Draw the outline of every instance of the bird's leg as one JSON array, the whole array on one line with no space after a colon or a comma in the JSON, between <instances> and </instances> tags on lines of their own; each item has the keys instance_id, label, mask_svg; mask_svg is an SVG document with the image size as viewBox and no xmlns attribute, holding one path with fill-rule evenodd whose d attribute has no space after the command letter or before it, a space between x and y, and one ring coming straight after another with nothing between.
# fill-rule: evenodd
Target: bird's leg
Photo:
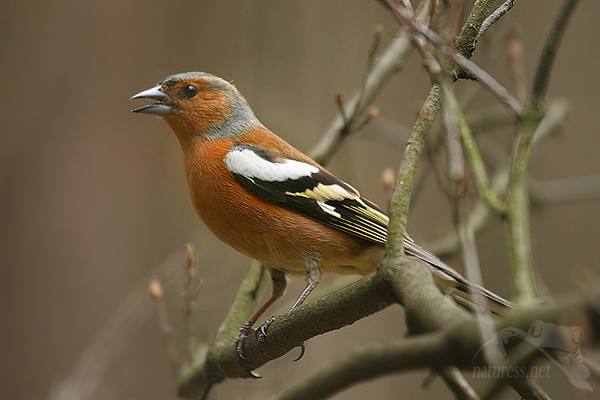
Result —
<instances>
[{"instance_id":1,"label":"bird's leg","mask_svg":"<svg viewBox=\"0 0 600 400\"><path fill-rule=\"evenodd\" d=\"M306 263L306 275L307 285L293 305L290 310L291 311L300 306L321 281L321 271L315 260L309 259ZM267 320L256 329L256 334L259 343L263 343L267 335L268 328L276 319L280 317L279 315L275 315ZM299 360L304 354L305 349L303 343L302 346L301 355L295 361Z\"/></svg>"},{"instance_id":2,"label":"bird's leg","mask_svg":"<svg viewBox=\"0 0 600 400\"><path fill-rule=\"evenodd\" d=\"M309 259L306 263L306 278L307 284L305 288L291 308L290 311L294 310L302 304L309 295L316 287L320 283L322 274L320 269L317 264L315 260Z\"/></svg>"},{"instance_id":3,"label":"bird's leg","mask_svg":"<svg viewBox=\"0 0 600 400\"><path fill-rule=\"evenodd\" d=\"M287 283L284 272L277 270L273 270L269 270L271 276L272 284L272 296L263 305L259 310L255 312L249 320L240 328L240 332L236 341L236 349L240 363L247 373L249 377L259 378L260 376L253 374L246 362L246 359L243 354L243 344L245 339L252 330L252 327L265 311L283 295L287 286Z\"/></svg>"}]
</instances>

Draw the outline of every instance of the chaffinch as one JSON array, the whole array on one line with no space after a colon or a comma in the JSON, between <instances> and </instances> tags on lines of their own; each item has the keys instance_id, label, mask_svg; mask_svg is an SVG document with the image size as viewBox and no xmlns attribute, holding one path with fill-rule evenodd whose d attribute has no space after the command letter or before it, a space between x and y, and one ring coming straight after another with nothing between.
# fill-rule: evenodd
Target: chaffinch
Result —
<instances>
[{"instance_id":1,"label":"chaffinch","mask_svg":"<svg viewBox=\"0 0 600 400\"><path fill-rule=\"evenodd\" d=\"M250 319L242 328L237 343L238 353L243 361L243 340L259 317L283 294L287 285L285 275L304 275L308 283L292 307L297 308L320 282L322 272L366 275L374 271L383 259L389 219L379 207L364 197L354 188L333 175L324 168L277 136L261 124L244 98L232 84L218 77L205 73L190 72L169 76L153 88L138 93L131 99L151 99L157 102L137 108L134 112L161 116L176 134L183 150L186 175L195 209L208 228L221 240L240 252L259 261L270 272L272 280L272 296ZM486 298L491 310L497 313L510 306L509 302L481 287L469 282L454 270L406 236L404 242L406 254L418 258L429 265L438 286L452 288L455 295L471 300L473 292Z\"/></svg>"}]
</instances>

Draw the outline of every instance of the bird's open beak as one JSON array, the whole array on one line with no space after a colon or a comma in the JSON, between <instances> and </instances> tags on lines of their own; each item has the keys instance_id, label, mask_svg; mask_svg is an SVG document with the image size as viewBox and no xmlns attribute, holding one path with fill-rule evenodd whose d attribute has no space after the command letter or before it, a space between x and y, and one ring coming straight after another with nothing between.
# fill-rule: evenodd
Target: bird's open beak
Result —
<instances>
[{"instance_id":1,"label":"bird's open beak","mask_svg":"<svg viewBox=\"0 0 600 400\"><path fill-rule=\"evenodd\" d=\"M132 112L149 114L154 115L166 115L172 113L173 107L170 97L160 90L161 86L157 86L150 89L141 92L133 96L130 100L139 99L149 99L156 100L157 103L145 105L136 109L132 110Z\"/></svg>"}]
</instances>

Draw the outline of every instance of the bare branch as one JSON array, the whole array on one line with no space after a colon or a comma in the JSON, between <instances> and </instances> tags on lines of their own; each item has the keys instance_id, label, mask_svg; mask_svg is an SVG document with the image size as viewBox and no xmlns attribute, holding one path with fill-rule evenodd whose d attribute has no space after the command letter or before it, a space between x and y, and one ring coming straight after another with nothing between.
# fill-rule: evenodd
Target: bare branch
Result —
<instances>
[{"instance_id":1,"label":"bare branch","mask_svg":"<svg viewBox=\"0 0 600 400\"><path fill-rule=\"evenodd\" d=\"M403 239L405 235L410 199L418 162L420 158L425 145L425 138L427 133L430 129L434 119L441 106L441 99L439 87L435 84L432 88L423 106L407 142L400 167L391 201L390 220L386 248L387 252L398 255L404 253L403 244Z\"/></svg>"},{"instance_id":2,"label":"bare branch","mask_svg":"<svg viewBox=\"0 0 600 400\"><path fill-rule=\"evenodd\" d=\"M455 224L460 246L460 252L468 280L483 287L482 277L474 231L468 224L468 218L467 183L465 166L464 153L468 153L471 169L475 175L478 188L483 197L484 190L494 193L492 197L489 193L485 197L489 204L493 204L487 199L496 199L502 203L491 187L480 156L457 100L449 88L445 87L443 92L444 96L443 111L443 121L447 132L448 168L450 191L455 212ZM473 299L475 306L476 317L482 341L493 334L494 328L490 313L485 308L485 299L474 293ZM491 361L495 350L492 346L485 346L484 353L486 360ZM482 181L487 185L485 189Z\"/></svg>"},{"instance_id":3,"label":"bare branch","mask_svg":"<svg viewBox=\"0 0 600 400\"><path fill-rule=\"evenodd\" d=\"M173 335L173 329L164 300L164 289L159 279L153 278L148 285L148 289L150 296L153 301L158 322L161 332L162 332L173 371L176 377L178 373L181 363Z\"/></svg>"},{"instance_id":4,"label":"bare branch","mask_svg":"<svg viewBox=\"0 0 600 400\"><path fill-rule=\"evenodd\" d=\"M457 368L453 366L451 367L444 367L437 372L454 394L457 400L479 400L480 398L475 391Z\"/></svg>"},{"instance_id":5,"label":"bare branch","mask_svg":"<svg viewBox=\"0 0 600 400\"><path fill-rule=\"evenodd\" d=\"M544 115L543 104L549 80L550 73L560 41L565 30L566 24L579 0L566 0L560 10L546 40L545 46L540 59L530 98L522 113L513 157L510 184L509 212L507 220L509 231L510 247L512 259L512 272L517 300L525 302L531 301L537 297L537 290L535 282L531 244L530 217L528 183L530 177L535 133Z\"/></svg>"},{"instance_id":6,"label":"bare branch","mask_svg":"<svg viewBox=\"0 0 600 400\"><path fill-rule=\"evenodd\" d=\"M198 272L197 259L193 245L190 243L186 243L185 274L186 277L182 294L185 302L185 313L184 317L186 326L186 332L187 336L186 340L187 344L187 361L191 363L196 344L195 339L195 318L196 304L199 292L204 283Z\"/></svg>"},{"instance_id":7,"label":"bare branch","mask_svg":"<svg viewBox=\"0 0 600 400\"><path fill-rule=\"evenodd\" d=\"M477 35L476 40L478 41L483 34L495 23L503 16L513 7L516 0L507 0L491 14L486 18L481 27Z\"/></svg>"},{"instance_id":8,"label":"bare branch","mask_svg":"<svg viewBox=\"0 0 600 400\"><path fill-rule=\"evenodd\" d=\"M49 396L50 400L68 400L90 398L95 394L116 358L135 339L138 332L152 317L152 306L148 298L148 281L144 278L132 291L113 313L107 322L96 334L91 342L83 352L73 368L65 378L53 388ZM179 250L171 255L158 267L150 273L163 277L163 282L170 285L181 278L181 269L173 267L179 265L183 253Z\"/></svg>"},{"instance_id":9,"label":"bare branch","mask_svg":"<svg viewBox=\"0 0 600 400\"><path fill-rule=\"evenodd\" d=\"M456 98L451 91L447 91L447 100L450 108L451 108L456 119L457 130L464 147L471 170L474 176L477 188L480 194L492 209L496 210L499 214L503 215L506 210L506 205L498 195L491 185L483 160L480 155L479 150Z\"/></svg>"},{"instance_id":10,"label":"bare branch","mask_svg":"<svg viewBox=\"0 0 600 400\"><path fill-rule=\"evenodd\" d=\"M255 369L264 364L285 354L312 337L343 327L386 307L394 302L389 291L384 288L388 284L377 275L373 274L322 298L317 299L281 316L270 325L269 334L261 344L254 335L249 335L245 342L245 354L250 368ZM257 300L249 293L256 293L256 286L267 284L256 264L249 270L249 277L244 280L245 287L240 290L225 320L221 326L214 341L207 350L202 347L194 359L196 363L180 373L179 396L196 398L207 392L213 384L220 382L227 378L236 378L248 376L239 361L235 346L235 340L240 327L251 312ZM247 310L241 313L241 307Z\"/></svg>"},{"instance_id":11,"label":"bare branch","mask_svg":"<svg viewBox=\"0 0 600 400\"><path fill-rule=\"evenodd\" d=\"M537 204L552 204L562 202L568 202L600 198L600 174L579 177L553 179L541 181L531 180L530 185L531 201Z\"/></svg>"},{"instance_id":12,"label":"bare branch","mask_svg":"<svg viewBox=\"0 0 600 400\"><path fill-rule=\"evenodd\" d=\"M525 104L527 93L525 78L525 69L523 61L523 45L519 33L521 29L517 28L513 28L506 43L506 49L508 69L513 85L513 91L517 100L521 104Z\"/></svg>"},{"instance_id":13,"label":"bare branch","mask_svg":"<svg viewBox=\"0 0 600 400\"><path fill-rule=\"evenodd\" d=\"M546 39L542 54L538 63L538 68L532 86L530 102L533 104L538 104L543 101L546 94L551 72L561 40L566 29L567 24L577 5L580 0L565 0L559 11L552 27Z\"/></svg>"},{"instance_id":14,"label":"bare branch","mask_svg":"<svg viewBox=\"0 0 600 400\"><path fill-rule=\"evenodd\" d=\"M279 400L302 399L322 399L330 396L353 384L392 373L403 371L453 365L470 369L474 365L486 365L480 357L474 357L481 345L475 318L463 312L450 316L446 315L448 305L457 311L432 285L432 292L427 289L432 282L426 265L402 262L402 269L389 265L379 272L391 279L390 284L397 280L412 279L418 276L425 282L407 290L402 289L400 284L396 287L402 292L401 296L408 313L416 312L419 307L424 305L434 313L444 316L441 321L435 317L419 321L418 325L426 331L428 327L436 332L412 335L383 345L371 345L349 353L313 374L278 397ZM513 327L526 330L537 320L556 323L574 310L579 310L587 315L592 325L600 327L600 318L593 303L600 302L600 288L596 287L593 295L580 293L563 297L553 304L515 311L500 322L498 328ZM548 399L536 385L526 381L514 381L510 384L527 399ZM521 352L510 352L510 365L522 360ZM600 341L599 330L591 329L591 343ZM419 289L425 289L425 296L420 296ZM543 353L537 352L526 356L539 356Z\"/></svg>"},{"instance_id":15,"label":"bare branch","mask_svg":"<svg viewBox=\"0 0 600 400\"><path fill-rule=\"evenodd\" d=\"M400 31L399 36L391 41L380 57L369 63L372 63L362 85L345 104L344 112L345 118L339 115L333 120L323 134L320 140L310 153L312 159L324 165L337 150L346 136L344 128L349 122L353 122L363 115L390 77L401 70L411 49L409 34Z\"/></svg>"},{"instance_id":16,"label":"bare branch","mask_svg":"<svg viewBox=\"0 0 600 400\"><path fill-rule=\"evenodd\" d=\"M554 132L567 116L568 105L564 99L555 99L548 106L548 111L536 130L533 140L536 144ZM491 210L485 201L481 199L472 209L468 217L468 224L474 232L479 232L486 226L492 215ZM456 232L452 232L444 237L432 242L425 246L428 249L439 256L447 255L456 251L459 244ZM509 162L497 170L491 181L491 186L500 196L504 196L508 189L511 163ZM497 123L504 123L508 120L496 113L489 114L485 113L483 114L477 114L472 123L479 128L484 128L486 122L493 118L497 118ZM536 182L532 181L532 187L533 191L532 198L535 199L537 194L535 191Z\"/></svg>"},{"instance_id":17,"label":"bare branch","mask_svg":"<svg viewBox=\"0 0 600 400\"><path fill-rule=\"evenodd\" d=\"M454 50L443 42L439 35L417 20L407 10L397 7L392 7L395 14L401 23L412 30L413 34L417 33L442 51L442 53L451 58L455 63L471 73L482 85L495 95L512 110L514 114L519 115L522 110L522 105L511 95L509 91L505 88L484 70L480 68L473 62ZM439 72L432 65L431 55L424 47L422 40L416 40L416 44L421 52L432 75L437 75ZM438 59L439 64L443 63Z\"/></svg>"},{"instance_id":18,"label":"bare branch","mask_svg":"<svg viewBox=\"0 0 600 400\"><path fill-rule=\"evenodd\" d=\"M505 104L510 108L515 115L519 115L522 111L522 105L509 91L484 70L479 67L473 62L465 58L461 55L455 52L448 53L454 62L468 71L486 88L495 95Z\"/></svg>"}]
</instances>

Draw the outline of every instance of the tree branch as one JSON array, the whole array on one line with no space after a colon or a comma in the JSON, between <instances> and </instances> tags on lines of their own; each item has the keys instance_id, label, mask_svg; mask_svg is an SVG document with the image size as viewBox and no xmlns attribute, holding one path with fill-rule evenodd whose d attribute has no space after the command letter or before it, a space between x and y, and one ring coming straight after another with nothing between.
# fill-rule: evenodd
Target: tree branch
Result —
<instances>
[{"instance_id":1,"label":"tree branch","mask_svg":"<svg viewBox=\"0 0 600 400\"><path fill-rule=\"evenodd\" d=\"M471 74L470 78L475 78L486 88L495 95L512 110L513 113L518 116L522 110L522 106L518 100L505 88L488 73L466 57L452 49L450 46L446 45L439 35L417 19L406 9L397 6L392 9L401 23L412 31L415 36L415 44L421 52L424 58L426 65L429 69L434 81L439 81L434 77L441 72L438 64L443 65L445 60L436 60L425 47L423 38L431 43L443 54L451 59L459 66ZM455 72L453 76L462 76L467 74L459 74Z\"/></svg>"},{"instance_id":2,"label":"tree branch","mask_svg":"<svg viewBox=\"0 0 600 400\"><path fill-rule=\"evenodd\" d=\"M522 112L522 104L511 94L509 90L504 87L489 74L484 70L471 61L459 54L452 51L448 53L455 63L471 73L477 80L479 82L493 94L497 97L517 116Z\"/></svg>"},{"instance_id":3,"label":"tree branch","mask_svg":"<svg viewBox=\"0 0 600 400\"><path fill-rule=\"evenodd\" d=\"M405 235L411 194L418 163L424 148L426 136L441 106L441 99L439 87L434 84L413 127L413 129L407 141L400 167L391 201L390 218L386 248L387 253L396 256L404 254L403 243L403 239Z\"/></svg>"},{"instance_id":4,"label":"tree branch","mask_svg":"<svg viewBox=\"0 0 600 400\"><path fill-rule=\"evenodd\" d=\"M269 281L268 273L258 262L253 261L241 285L230 309L219 329L214 340L210 345L205 343L199 346L195 352L190 365L186 366L180 371L178 383L178 394L186 396L191 396L196 398L207 393L211 386L218 381L213 378L213 374L219 371L218 365L211 365L209 360L214 361L214 357L218 357L226 349L231 350L235 355L235 341L240 328L254 311L262 293ZM236 358L237 367L242 370L241 366Z\"/></svg>"},{"instance_id":5,"label":"tree branch","mask_svg":"<svg viewBox=\"0 0 600 400\"><path fill-rule=\"evenodd\" d=\"M506 212L506 205L493 188L491 184L482 158L477 145L464 115L456 98L449 89L446 93L445 100L448 104L456 121L457 130L463 145L471 171L473 174L476 185L480 195L492 209L502 215Z\"/></svg>"},{"instance_id":6,"label":"tree branch","mask_svg":"<svg viewBox=\"0 0 600 400\"><path fill-rule=\"evenodd\" d=\"M260 343L254 335L250 335L245 341L244 352L250 368L255 369L274 359L280 357L312 337L343 327L384 308L393 303L389 289L385 289L387 283L376 275L371 275L336 292L308 303L282 316L271 324L265 341ZM250 308L253 304L240 304L252 296L242 297L242 293L255 290L248 284L247 290L240 291L233 304L231 310L210 347L207 354L206 349L201 349L194 359L198 362L182 374L178 391L180 396L196 398L206 393L213 384L220 382L227 378L239 378L248 375L241 366L235 348L235 341L239 328L245 321L245 314L239 312L238 306ZM250 273L255 285L262 284L262 278L255 268L251 268Z\"/></svg>"},{"instance_id":7,"label":"tree branch","mask_svg":"<svg viewBox=\"0 0 600 400\"><path fill-rule=\"evenodd\" d=\"M464 57L470 59L476 47L478 35L482 25L487 17L489 16L491 7L496 0L476 0L471 12L462 28L460 33L455 40L456 51Z\"/></svg>"},{"instance_id":8,"label":"tree branch","mask_svg":"<svg viewBox=\"0 0 600 400\"><path fill-rule=\"evenodd\" d=\"M287 391L277 399L322 399L358 382L401 371L413 370L454 365L463 368L471 368L475 365L487 365L478 353L482 345L479 335L476 318L460 311L458 321L443 315L443 323L434 317L425 323L436 331L396 340L384 345L372 345L353 351L320 370ZM600 303L600 287L596 287L592 296L579 293L564 296L552 304L516 310L504 319L497 322L497 331L509 326L526 331L537 320L558 324L575 310L580 311L586 315L593 327L589 343L598 343L600 339L600 315L597 308ZM435 307L441 307L440 314L444 314L448 306L458 310L436 289L430 292L431 276L427 268L422 264L406 260L395 265L387 265L385 274L394 281L411 282L411 288L407 290L398 285L396 292L403 301L409 315L416 316L411 310L418 310L425 301L436 314ZM521 381L512 383L515 388L529 399L541 399L547 397L534 385ZM419 298L418 290L425 288L425 300ZM414 286L415 278L423 280ZM536 356L540 357L541 353L537 352Z\"/></svg>"},{"instance_id":9,"label":"tree branch","mask_svg":"<svg viewBox=\"0 0 600 400\"><path fill-rule=\"evenodd\" d=\"M438 372L440 376L455 395L457 400L480 400L480 398L475 391L463 376L458 368L453 366L449 367L445 367L439 370Z\"/></svg>"},{"instance_id":10,"label":"tree branch","mask_svg":"<svg viewBox=\"0 0 600 400\"><path fill-rule=\"evenodd\" d=\"M539 61L538 66L531 90L530 103L534 104L538 104L543 102L546 94L551 72L561 40L566 29L567 24L574 11L579 0L565 0L556 17L553 25L548 35Z\"/></svg>"},{"instance_id":11,"label":"tree branch","mask_svg":"<svg viewBox=\"0 0 600 400\"><path fill-rule=\"evenodd\" d=\"M548 111L539 125L534 136L534 143L537 143L547 137L559 127L567 116L568 105L563 99L555 99L548 106ZM473 232L478 233L485 227L492 216L491 210L484 200L480 200L472 208L467 218L467 223L469 227ZM424 246L438 256L443 256L455 252L459 245L457 233L454 231L447 235ZM511 166L510 163L497 169L491 180L491 185L500 197L505 196L508 190ZM533 180L532 189L532 201L537 200L536 184ZM595 186L591 185L586 190L593 191ZM471 124L477 124L476 120ZM483 118L487 118L485 113ZM594 178L590 176L590 181Z\"/></svg>"},{"instance_id":12,"label":"tree branch","mask_svg":"<svg viewBox=\"0 0 600 400\"><path fill-rule=\"evenodd\" d=\"M401 70L411 49L410 36L402 30L397 38L393 39L377 60L372 62L362 85L345 105L344 114L348 121L353 122L362 116L390 77ZM348 124L340 113L330 124L323 134L319 142L310 153L311 158L324 165L337 150L350 130L343 128Z\"/></svg>"},{"instance_id":13,"label":"tree branch","mask_svg":"<svg viewBox=\"0 0 600 400\"><path fill-rule=\"evenodd\" d=\"M531 246L529 208L528 187L534 144L534 135L543 116L543 103L549 79L550 73L560 40L570 17L578 0L566 0L559 12L548 36L539 63L530 98L523 111L514 152L510 181L510 191L508 221L513 277L517 301L528 302L537 297L537 291L535 283Z\"/></svg>"},{"instance_id":14,"label":"tree branch","mask_svg":"<svg viewBox=\"0 0 600 400\"><path fill-rule=\"evenodd\" d=\"M552 204L560 202L568 202L600 198L600 174L586 176L565 178L552 179L541 181L532 180L530 184L531 202L538 204Z\"/></svg>"},{"instance_id":15,"label":"tree branch","mask_svg":"<svg viewBox=\"0 0 600 400\"><path fill-rule=\"evenodd\" d=\"M513 7L516 0L506 0L502 5L498 7L495 11L486 18L482 25L476 38L477 42L483 34L495 23L503 16Z\"/></svg>"}]
</instances>

